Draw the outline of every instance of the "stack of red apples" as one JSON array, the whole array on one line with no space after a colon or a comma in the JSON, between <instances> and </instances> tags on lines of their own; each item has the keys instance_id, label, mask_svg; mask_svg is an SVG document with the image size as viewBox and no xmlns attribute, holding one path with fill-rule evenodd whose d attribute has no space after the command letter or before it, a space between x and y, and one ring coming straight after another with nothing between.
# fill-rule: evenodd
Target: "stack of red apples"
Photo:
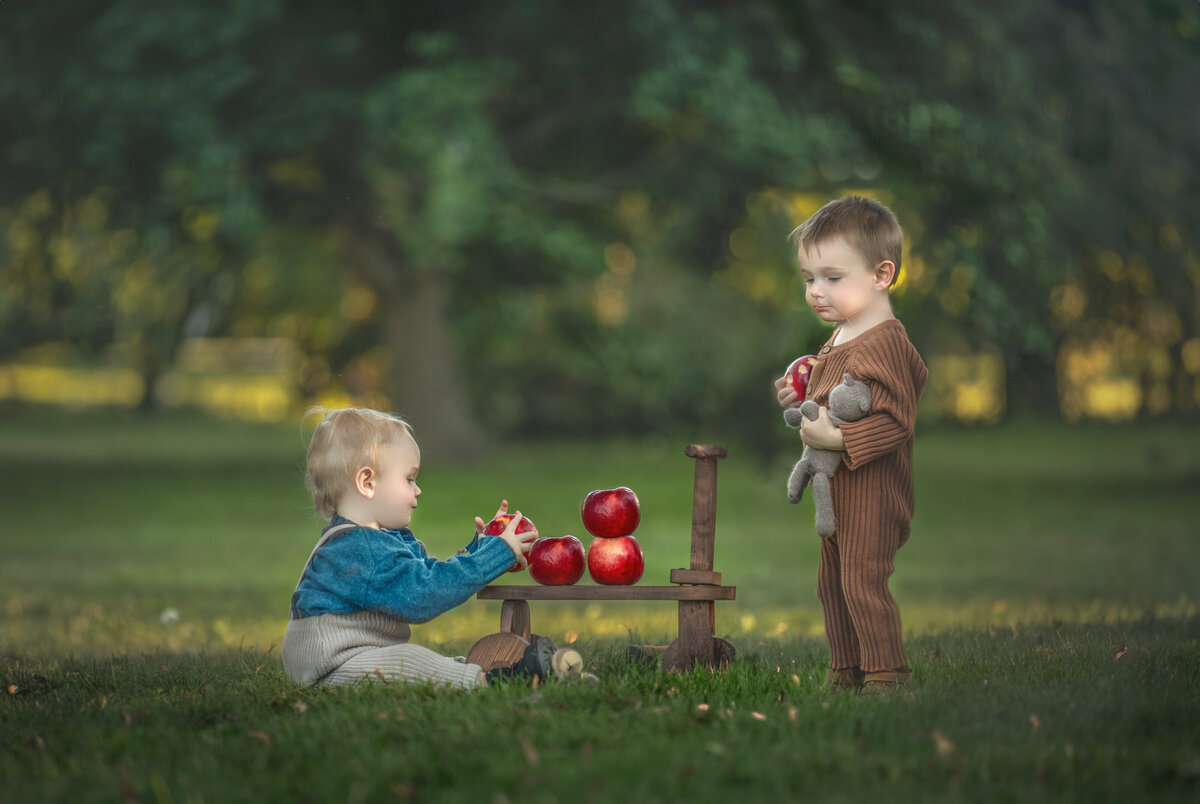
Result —
<instances>
[{"instance_id":1,"label":"stack of red apples","mask_svg":"<svg viewBox=\"0 0 1200 804\"><path fill-rule=\"evenodd\" d=\"M595 538L586 552L580 540L571 534L558 537L542 537L536 540L529 554L529 568L531 576L536 582L546 585L569 585L581 580L585 565L593 580L603 585L632 585L643 575L644 563L641 547L632 534L640 522L640 500L629 487L592 491L582 503L581 513L584 526ZM506 515L490 521L483 531L488 535L499 535L513 515ZM518 532L526 532L534 527L527 520L518 526Z\"/></svg>"}]
</instances>

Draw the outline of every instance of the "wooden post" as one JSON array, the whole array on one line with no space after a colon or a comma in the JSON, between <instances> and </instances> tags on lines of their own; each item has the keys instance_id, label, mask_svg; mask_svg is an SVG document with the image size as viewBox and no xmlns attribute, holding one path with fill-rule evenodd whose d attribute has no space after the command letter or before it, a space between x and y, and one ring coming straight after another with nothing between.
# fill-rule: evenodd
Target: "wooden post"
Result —
<instances>
[{"instance_id":1,"label":"wooden post","mask_svg":"<svg viewBox=\"0 0 1200 804\"><path fill-rule=\"evenodd\" d=\"M696 459L694 478L690 570L712 573L714 560L716 504L717 461L728 454L723 447L711 445L689 445L685 450L685 454ZM678 636L677 669L688 669L696 663L706 666L714 665L715 601L680 601L678 613Z\"/></svg>"},{"instance_id":2,"label":"wooden post","mask_svg":"<svg viewBox=\"0 0 1200 804\"><path fill-rule=\"evenodd\" d=\"M725 448L711 445L689 445L685 450L685 454L696 459L694 479L690 568L694 570L713 571L716 509L717 461L727 455Z\"/></svg>"}]
</instances>

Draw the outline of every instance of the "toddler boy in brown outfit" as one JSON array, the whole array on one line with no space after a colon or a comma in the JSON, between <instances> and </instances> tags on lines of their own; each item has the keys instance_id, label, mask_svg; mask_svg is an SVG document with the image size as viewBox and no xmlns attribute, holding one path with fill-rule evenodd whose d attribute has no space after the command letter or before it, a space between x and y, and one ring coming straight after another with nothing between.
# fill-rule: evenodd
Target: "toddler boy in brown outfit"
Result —
<instances>
[{"instance_id":1,"label":"toddler boy in brown outfit","mask_svg":"<svg viewBox=\"0 0 1200 804\"><path fill-rule=\"evenodd\" d=\"M810 375L806 396L823 406L817 421L805 421L800 434L806 445L843 452L843 463L830 479L837 533L822 542L817 585L831 651L830 678L833 688L877 692L894 690L908 681L911 673L902 642L899 608L888 587L896 553L908 538L914 509L912 451L916 407L929 372L892 311L889 293L901 266L902 231L892 211L874 199L850 196L829 202L793 232L808 304L822 320L840 324L820 350ZM863 419L834 426L827 416L828 395L846 373L870 385L871 409ZM777 399L784 408L803 402L784 377L776 379Z\"/></svg>"}]
</instances>

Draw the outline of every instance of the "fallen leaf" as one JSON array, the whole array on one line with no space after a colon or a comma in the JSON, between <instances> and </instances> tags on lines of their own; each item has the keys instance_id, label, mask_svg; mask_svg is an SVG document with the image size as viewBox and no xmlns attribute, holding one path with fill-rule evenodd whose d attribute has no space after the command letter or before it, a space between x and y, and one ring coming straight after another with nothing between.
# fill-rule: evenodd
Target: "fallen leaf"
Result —
<instances>
[{"instance_id":1,"label":"fallen leaf","mask_svg":"<svg viewBox=\"0 0 1200 804\"><path fill-rule=\"evenodd\" d=\"M308 706L305 702L301 701L294 702L293 708L299 713L303 713L307 711Z\"/></svg>"},{"instance_id":2,"label":"fallen leaf","mask_svg":"<svg viewBox=\"0 0 1200 804\"><path fill-rule=\"evenodd\" d=\"M1127 651L1127 647L1123 647L1120 651L1116 653L1114 657L1114 661L1119 660L1125 655Z\"/></svg>"},{"instance_id":3,"label":"fallen leaf","mask_svg":"<svg viewBox=\"0 0 1200 804\"><path fill-rule=\"evenodd\" d=\"M957 752L956 745L939 731L935 729L931 731L930 735L934 744L935 750L939 757L946 759L952 758Z\"/></svg>"},{"instance_id":4,"label":"fallen leaf","mask_svg":"<svg viewBox=\"0 0 1200 804\"><path fill-rule=\"evenodd\" d=\"M527 738L522 738L520 742L522 751L525 757L526 763L532 768L537 768L540 764L540 756L535 746Z\"/></svg>"},{"instance_id":5,"label":"fallen leaf","mask_svg":"<svg viewBox=\"0 0 1200 804\"><path fill-rule=\"evenodd\" d=\"M797 722L798 718L798 708L792 705L789 705L788 710L788 718L792 723Z\"/></svg>"},{"instance_id":6,"label":"fallen leaf","mask_svg":"<svg viewBox=\"0 0 1200 804\"><path fill-rule=\"evenodd\" d=\"M383 673L378 667L375 667L373 671L376 676L380 679L380 681L386 685L391 685L391 681L388 680Z\"/></svg>"},{"instance_id":7,"label":"fallen leaf","mask_svg":"<svg viewBox=\"0 0 1200 804\"><path fill-rule=\"evenodd\" d=\"M705 713L709 711L710 706L706 703L701 703L697 705L697 711Z\"/></svg>"},{"instance_id":8,"label":"fallen leaf","mask_svg":"<svg viewBox=\"0 0 1200 804\"><path fill-rule=\"evenodd\" d=\"M1036 714L1029 714L1029 720L1032 726L1035 731L1041 729L1041 722Z\"/></svg>"},{"instance_id":9,"label":"fallen leaf","mask_svg":"<svg viewBox=\"0 0 1200 804\"><path fill-rule=\"evenodd\" d=\"M751 711L750 716L754 719L761 722L767 720L767 715L763 714L756 711Z\"/></svg>"},{"instance_id":10,"label":"fallen leaf","mask_svg":"<svg viewBox=\"0 0 1200 804\"><path fill-rule=\"evenodd\" d=\"M247 734L251 738L261 741L265 746L273 746L273 741L269 734L264 731L258 730L252 730Z\"/></svg>"},{"instance_id":11,"label":"fallen leaf","mask_svg":"<svg viewBox=\"0 0 1200 804\"><path fill-rule=\"evenodd\" d=\"M170 672L170 668L166 665L160 665L160 671L165 673L169 673Z\"/></svg>"},{"instance_id":12,"label":"fallen leaf","mask_svg":"<svg viewBox=\"0 0 1200 804\"><path fill-rule=\"evenodd\" d=\"M564 637L565 644L573 644L577 641L579 636L577 631L567 631Z\"/></svg>"},{"instance_id":13,"label":"fallen leaf","mask_svg":"<svg viewBox=\"0 0 1200 804\"><path fill-rule=\"evenodd\" d=\"M14 695L18 692L20 688L16 685L10 685L8 688L8 693Z\"/></svg>"}]
</instances>

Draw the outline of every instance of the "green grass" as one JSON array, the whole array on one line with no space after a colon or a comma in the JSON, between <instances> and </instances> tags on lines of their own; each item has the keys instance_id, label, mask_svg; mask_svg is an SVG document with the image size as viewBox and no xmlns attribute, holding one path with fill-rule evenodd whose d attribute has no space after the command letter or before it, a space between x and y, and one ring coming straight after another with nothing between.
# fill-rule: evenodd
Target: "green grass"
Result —
<instances>
[{"instance_id":1,"label":"green grass","mask_svg":"<svg viewBox=\"0 0 1200 804\"><path fill-rule=\"evenodd\" d=\"M535 630L578 643L600 684L496 688L469 695L417 685L330 690L296 689L284 678L278 656L289 594L319 528L301 486L303 445L298 428L258 428L179 417L61 416L24 413L0 421L0 481L7 517L0 536L0 801L345 801L792 800L855 801L880 796L901 800L1193 800L1200 792L1200 500L1200 434L1194 424L1086 428L1024 422L993 430L923 432L917 441L917 518L893 579L915 673L912 692L890 698L832 697L821 687L827 656L814 589L817 552L810 502L788 506L782 489L793 457L762 467L733 446L720 468L716 567L738 590L738 601L717 604L717 631L738 646L739 659L727 672L674 675L624 662L625 644L673 638L675 609L670 603L531 603ZM414 529L436 555L449 555L470 536L473 515L488 516L505 496L550 534L579 533L578 503L591 488L629 484L642 498L646 583L661 583L687 560L692 465L678 442L512 445L468 470L426 463ZM414 631L416 641L454 655L498 626L498 603L474 601ZM167 607L181 614L176 624L159 621Z\"/></svg>"}]
</instances>

